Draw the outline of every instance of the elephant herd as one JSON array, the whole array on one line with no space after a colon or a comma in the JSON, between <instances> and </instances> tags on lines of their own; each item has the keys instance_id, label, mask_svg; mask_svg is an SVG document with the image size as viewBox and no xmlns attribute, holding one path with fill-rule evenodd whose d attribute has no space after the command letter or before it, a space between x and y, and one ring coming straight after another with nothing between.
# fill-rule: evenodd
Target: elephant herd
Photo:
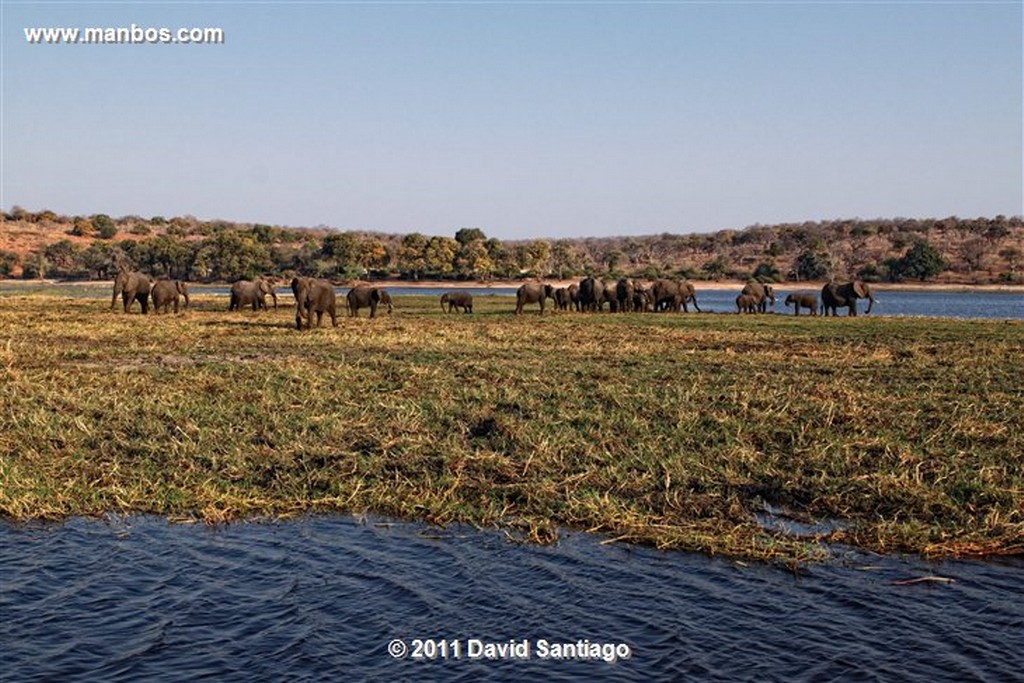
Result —
<instances>
[{"instance_id":1,"label":"elephant herd","mask_svg":"<svg viewBox=\"0 0 1024 683\"><path fill-rule=\"evenodd\" d=\"M555 288L548 284L530 283L522 285L517 291L516 314L521 314L526 304L539 304L540 313L545 312L545 299L553 299L557 310L602 311L606 303L611 312L689 311L689 304L700 313L693 284L685 280L662 279L649 283L623 278L616 281L604 281L588 277L567 287ZM858 281L846 283L829 282L821 289L821 313L836 316L838 308L848 308L848 315L857 316L857 299L869 299L868 314L875 300L869 284ZM750 279L736 298L737 313L766 313L770 304L773 310L777 299L772 285ZM803 308L813 315L818 313L818 296L816 292L801 291L790 294L785 299L786 306L794 305L794 314L798 316Z\"/></svg>"},{"instance_id":2,"label":"elephant herd","mask_svg":"<svg viewBox=\"0 0 1024 683\"><path fill-rule=\"evenodd\" d=\"M694 285L686 280L660 279L650 283L623 278L613 281L588 277L566 287L556 287L543 283L525 283L516 292L516 314L522 314L526 305L538 305L542 315L548 298L553 301L556 309L583 312L603 311L606 303L610 312L646 312L689 311L689 304L700 313ZM143 314L148 313L150 299L156 313L178 312L180 299L184 299L185 309L189 306L188 284L180 280L164 279L154 280L142 273L119 270L115 279L111 308L115 307L120 294L126 314L134 301L139 301ZM329 316L333 325L337 326L336 294L333 283L328 280L299 276L292 279L291 287L296 303L295 323L297 329L310 329L315 315L317 327L321 326L325 314ZM838 308L847 308L849 316L857 316L857 299L869 299L868 312L875 301L870 285L860 281L843 283L828 282L821 290L820 312L836 316ZM236 281L230 288L229 310L233 311L248 307L255 311L267 308L267 296L271 297L276 310L278 301L273 281L265 278ZM385 306L389 315L393 310L393 302L388 292L380 287L361 285L352 288L346 295L348 316L359 317L359 309L369 308L371 318L376 317L378 306ZM772 285L750 280L735 299L738 313L766 313L770 304L773 310L777 299ZM465 291L452 291L441 295L441 311L473 313L473 295ZM818 292L800 291L787 295L784 305L793 306L795 316L804 308L813 316L819 312Z\"/></svg>"},{"instance_id":3,"label":"elephant herd","mask_svg":"<svg viewBox=\"0 0 1024 683\"><path fill-rule=\"evenodd\" d=\"M111 309L115 309L118 296L122 297L124 313L128 313L132 304L138 300L143 314L149 313L150 299L156 313L169 313L172 306L175 313L179 313L179 301L183 297L185 309L189 307L189 293L187 283L179 280L165 279L154 280L145 274L122 269L118 271L114 281ZM325 313L329 315L333 324L337 325L334 285L330 281L304 277L295 277L290 284L296 303L296 325L297 329L310 328L314 313L319 327ZM279 304L273 280L265 278L242 280L233 283L230 289L229 312L249 307L254 311L268 309L267 296L271 296L275 310ZM369 286L356 286L347 293L348 312L351 317L359 317L359 308L370 308L370 318L375 317L379 305L386 306L388 313L393 312L393 302L388 292L382 288Z\"/></svg>"}]
</instances>

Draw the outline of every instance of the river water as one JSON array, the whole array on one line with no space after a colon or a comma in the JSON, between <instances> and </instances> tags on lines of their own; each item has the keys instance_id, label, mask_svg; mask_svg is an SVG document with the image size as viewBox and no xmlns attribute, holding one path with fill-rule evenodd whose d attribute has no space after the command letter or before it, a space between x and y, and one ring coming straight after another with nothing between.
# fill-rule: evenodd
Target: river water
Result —
<instances>
[{"instance_id":1,"label":"river water","mask_svg":"<svg viewBox=\"0 0 1024 683\"><path fill-rule=\"evenodd\" d=\"M1013 681L1024 675L1024 560L928 562L839 551L835 560L794 573L777 567L749 565L698 555L600 543L599 537L566 533L556 546L515 545L499 533L330 516L214 527L169 524L161 518L132 516L69 520L62 524L0 525L0 679L7 681L549 680L666 681ZM554 659L551 644L582 641L597 649L598 657ZM518 658L483 658L484 646L511 643L518 647ZM934 575L954 581L894 582Z\"/></svg>"}]
</instances>

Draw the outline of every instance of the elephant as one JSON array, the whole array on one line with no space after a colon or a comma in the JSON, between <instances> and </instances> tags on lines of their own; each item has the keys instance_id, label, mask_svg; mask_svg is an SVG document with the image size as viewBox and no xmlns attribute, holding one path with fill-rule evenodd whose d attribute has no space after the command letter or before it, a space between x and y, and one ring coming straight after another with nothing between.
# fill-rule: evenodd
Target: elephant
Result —
<instances>
[{"instance_id":1,"label":"elephant","mask_svg":"<svg viewBox=\"0 0 1024 683\"><path fill-rule=\"evenodd\" d=\"M540 314L543 314L545 306L545 300L548 298L554 298L554 289L550 284L532 283L525 283L517 291L516 315L522 314L524 305L527 304L539 303L540 307Z\"/></svg>"},{"instance_id":2,"label":"elephant","mask_svg":"<svg viewBox=\"0 0 1024 683\"><path fill-rule=\"evenodd\" d=\"M746 284L740 294L756 296L757 300L757 310L762 313L766 313L769 300L774 311L776 303L776 299L773 286L751 279Z\"/></svg>"},{"instance_id":3,"label":"elephant","mask_svg":"<svg viewBox=\"0 0 1024 683\"><path fill-rule=\"evenodd\" d=\"M472 313L473 305L473 297L469 292L459 291L446 292L441 296L440 301L442 311L445 311L446 304L448 314L461 308L464 313Z\"/></svg>"},{"instance_id":4,"label":"elephant","mask_svg":"<svg viewBox=\"0 0 1024 683\"><path fill-rule=\"evenodd\" d=\"M651 298L652 296L650 288L637 284L634 291L632 306L634 311L641 312L647 312L651 310Z\"/></svg>"},{"instance_id":5,"label":"elephant","mask_svg":"<svg viewBox=\"0 0 1024 683\"><path fill-rule=\"evenodd\" d=\"M602 281L598 305L599 310L603 310L604 303L608 303L610 312L617 312L618 308L618 300L617 283L612 281Z\"/></svg>"},{"instance_id":6,"label":"elephant","mask_svg":"<svg viewBox=\"0 0 1024 683\"><path fill-rule=\"evenodd\" d=\"M616 284L616 300L619 312L629 312L633 310L634 296L636 288L632 280L625 278L620 278Z\"/></svg>"},{"instance_id":7,"label":"elephant","mask_svg":"<svg viewBox=\"0 0 1024 683\"><path fill-rule=\"evenodd\" d=\"M679 311L681 306L682 312L688 312L688 302L692 302L696 311L701 312L696 300L695 289L692 283L685 280L679 281L668 279L661 279L652 284L652 296L655 311L663 311L668 310Z\"/></svg>"},{"instance_id":8,"label":"elephant","mask_svg":"<svg viewBox=\"0 0 1024 683\"><path fill-rule=\"evenodd\" d=\"M277 295L271 280L260 278L254 281L242 280L233 283L230 292L229 310L240 310L242 306L251 306L254 311L267 308L266 301L266 294L273 298L275 310L278 304Z\"/></svg>"},{"instance_id":9,"label":"elephant","mask_svg":"<svg viewBox=\"0 0 1024 683\"><path fill-rule=\"evenodd\" d=\"M329 281L305 277L294 277L291 283L291 287L296 303L296 310L295 321L297 330L302 330L304 317L306 330L311 328L314 312L317 316L317 327L321 327L323 314L327 313L331 317L332 326L337 327L336 304L336 296L333 285Z\"/></svg>"},{"instance_id":10,"label":"elephant","mask_svg":"<svg viewBox=\"0 0 1024 683\"><path fill-rule=\"evenodd\" d=\"M805 308L809 310L811 315L817 315L818 303L817 293L804 291L789 294L785 300L785 306L794 305L794 315L799 316L799 312L801 308Z\"/></svg>"},{"instance_id":11,"label":"elephant","mask_svg":"<svg viewBox=\"0 0 1024 683\"><path fill-rule=\"evenodd\" d=\"M821 309L823 314L827 316L830 310L833 316L837 316L837 308L848 307L848 316L857 316L856 301L861 298L867 298L869 302L866 314L870 314L875 299L870 285L859 280L840 284L833 282L826 283L821 291Z\"/></svg>"},{"instance_id":12,"label":"elephant","mask_svg":"<svg viewBox=\"0 0 1024 683\"><path fill-rule=\"evenodd\" d=\"M579 296L580 288L578 284L574 283L569 285L567 289L569 295L571 307L575 309L578 313L580 310Z\"/></svg>"},{"instance_id":13,"label":"elephant","mask_svg":"<svg viewBox=\"0 0 1024 683\"><path fill-rule=\"evenodd\" d=\"M569 293L568 288L562 287L554 290L554 297L556 304L558 310L569 310L571 302L571 298Z\"/></svg>"},{"instance_id":14,"label":"elephant","mask_svg":"<svg viewBox=\"0 0 1024 683\"><path fill-rule=\"evenodd\" d=\"M172 303L174 313L179 313L179 299L184 296L184 307L188 310L190 301L187 283L181 280L159 279L153 286L150 293L155 313L169 313Z\"/></svg>"},{"instance_id":15,"label":"elephant","mask_svg":"<svg viewBox=\"0 0 1024 683\"><path fill-rule=\"evenodd\" d=\"M394 308L392 299L390 294L384 289L379 289L379 304L387 306L387 312L389 315L392 314Z\"/></svg>"},{"instance_id":16,"label":"elephant","mask_svg":"<svg viewBox=\"0 0 1024 683\"><path fill-rule=\"evenodd\" d=\"M744 294L740 293L736 298L737 313L757 313L759 302L758 297L752 294Z\"/></svg>"},{"instance_id":17,"label":"elephant","mask_svg":"<svg viewBox=\"0 0 1024 683\"><path fill-rule=\"evenodd\" d=\"M114 281L113 294L111 304L111 311L115 308L118 295L122 296L124 314L128 313L133 299L140 303L142 314L148 313L149 303L148 303L152 281L149 276L142 273L123 269L119 269Z\"/></svg>"},{"instance_id":18,"label":"elephant","mask_svg":"<svg viewBox=\"0 0 1024 683\"><path fill-rule=\"evenodd\" d=\"M587 277L580 281L578 293L578 304L579 310L590 312L598 310L602 289L597 281L591 277Z\"/></svg>"},{"instance_id":19,"label":"elephant","mask_svg":"<svg viewBox=\"0 0 1024 683\"><path fill-rule=\"evenodd\" d=\"M347 300L349 315L351 317L359 317L359 308L370 307L370 319L375 318L378 305L384 303L388 306L389 314L392 309L390 302L390 296L381 288L366 285L362 285L351 288L347 295Z\"/></svg>"}]
</instances>

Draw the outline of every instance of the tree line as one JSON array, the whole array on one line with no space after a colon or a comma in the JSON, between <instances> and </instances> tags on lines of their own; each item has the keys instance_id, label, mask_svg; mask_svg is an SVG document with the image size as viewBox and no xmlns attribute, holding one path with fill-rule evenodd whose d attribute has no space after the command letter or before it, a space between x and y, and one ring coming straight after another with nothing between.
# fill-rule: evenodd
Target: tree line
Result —
<instances>
[{"instance_id":1,"label":"tree line","mask_svg":"<svg viewBox=\"0 0 1024 683\"><path fill-rule=\"evenodd\" d=\"M481 228L461 228L452 236L430 236L415 232L401 235L364 231L336 231L325 227L299 228L200 220L190 216L160 217L61 216L49 210L32 213L16 208L3 215L4 227L14 233L16 227L46 229L45 245L24 254L0 249L0 276L10 276L20 269L22 277L110 278L121 264L155 275L199 281L228 281L265 275L287 277L296 274L335 279L370 279L509 280L529 278L573 278L583 276L657 278L672 277L706 280L758 278L763 281L801 281L858 278L870 281L930 280L940 276L978 281L1020 282L1024 225L1023 217L845 220L750 226L745 229L686 235L666 233L646 236L544 240L501 240L487 236Z\"/></svg>"}]
</instances>

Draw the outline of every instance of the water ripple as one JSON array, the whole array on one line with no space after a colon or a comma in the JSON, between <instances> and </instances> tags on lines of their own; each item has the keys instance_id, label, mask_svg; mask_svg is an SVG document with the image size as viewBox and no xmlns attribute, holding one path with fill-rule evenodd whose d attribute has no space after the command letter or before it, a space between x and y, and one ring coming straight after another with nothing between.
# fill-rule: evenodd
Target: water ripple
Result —
<instances>
[{"instance_id":1,"label":"water ripple","mask_svg":"<svg viewBox=\"0 0 1024 683\"><path fill-rule=\"evenodd\" d=\"M722 559L603 544L584 534L567 534L554 548L516 545L493 533L429 530L417 525L362 523L352 518L320 517L274 524L253 523L218 527L175 525L150 517L112 517L104 521L74 519L62 525L0 525L0 647L4 681L170 681L211 679L219 681L424 680L598 680L847 681L1016 680L1024 669L1024 561L927 563L915 558L871 558L872 570L858 569L865 557L812 568L798 575L770 567L743 567ZM393 638L469 639L625 642L633 657L618 662L553 660L498 661L392 659L385 648ZM895 586L893 581L937 573L956 582Z\"/></svg>"}]
</instances>

